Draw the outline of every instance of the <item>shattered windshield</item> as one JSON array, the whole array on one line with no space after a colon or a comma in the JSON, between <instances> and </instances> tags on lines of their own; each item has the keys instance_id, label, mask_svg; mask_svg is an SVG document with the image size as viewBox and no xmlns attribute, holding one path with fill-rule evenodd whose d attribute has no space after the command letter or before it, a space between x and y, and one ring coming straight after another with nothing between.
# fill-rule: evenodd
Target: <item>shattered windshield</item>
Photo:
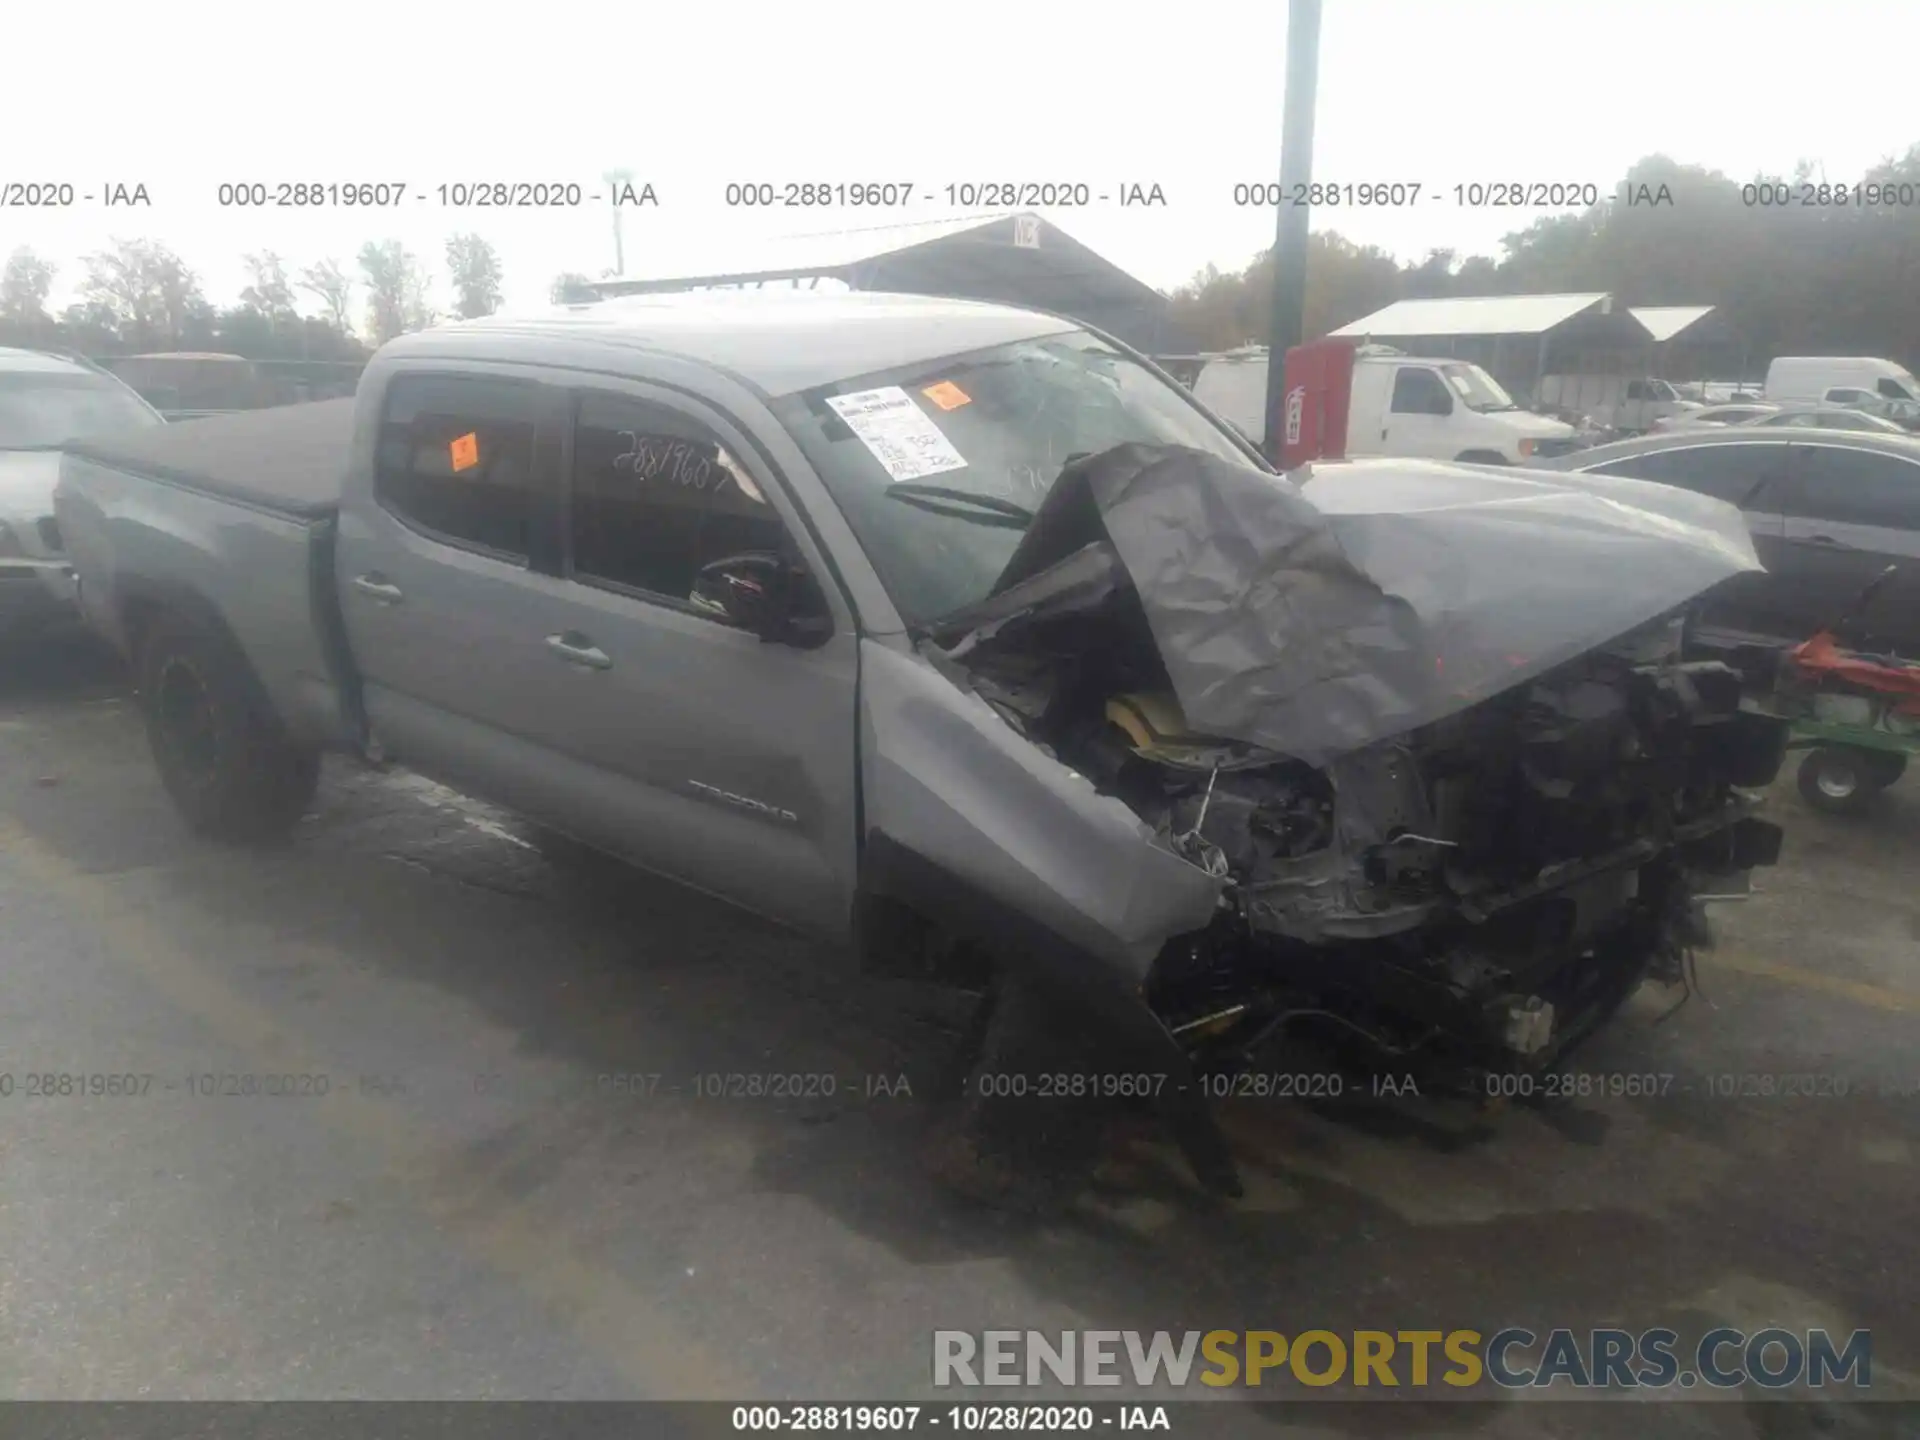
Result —
<instances>
[{"instance_id":1,"label":"shattered windshield","mask_svg":"<svg viewBox=\"0 0 1920 1440\"><path fill-rule=\"evenodd\" d=\"M842 382L782 398L772 408L823 477L908 623L923 624L988 596L1030 520L1068 461L1130 443L1182 446L1248 465L1247 453L1194 405L1184 392L1094 335L1071 331Z\"/></svg>"}]
</instances>

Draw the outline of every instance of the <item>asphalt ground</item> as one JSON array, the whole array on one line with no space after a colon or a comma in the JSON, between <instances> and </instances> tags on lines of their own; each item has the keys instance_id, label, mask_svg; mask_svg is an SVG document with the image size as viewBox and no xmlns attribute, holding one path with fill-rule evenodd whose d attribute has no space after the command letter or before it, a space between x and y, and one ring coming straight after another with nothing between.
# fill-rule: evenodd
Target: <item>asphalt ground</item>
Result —
<instances>
[{"instance_id":1,"label":"asphalt ground","mask_svg":"<svg viewBox=\"0 0 1920 1440\"><path fill-rule=\"evenodd\" d=\"M19 1399L952 1399L931 1385L933 1330L1626 1328L1871 1329L1875 1396L1912 1396L1919 1371L1920 788L1905 780L1858 820L1813 815L1784 781L1771 801L1788 849L1751 901L1725 907L1691 1001L1649 986L1575 1064L1603 1092L1613 1076L1661 1076L1652 1095L1597 1093L1481 1114L1429 1099L1228 1102L1225 1116L1249 1190L1237 1203L1199 1193L1169 1142L1149 1129L1120 1139L1082 1204L1046 1221L981 1210L940 1190L917 1160L948 1011L914 986L847 980L798 940L636 873L554 868L511 819L409 775L329 763L318 808L285 847L235 851L191 839L164 798L116 666L72 638L0 662L0 1069L15 1085L0 1101L0 1396ZM1448 1434L1895 1434L1908 1413L1837 1394L1786 1407L1751 1388L1678 1404L1575 1407L1528 1395L1436 1412ZM1253 1417L1250 1433L1407 1434L1404 1406L1369 1404ZM141 1094L27 1094L28 1076L148 1076ZM800 1098L717 1097L710 1076L817 1076Z\"/></svg>"}]
</instances>

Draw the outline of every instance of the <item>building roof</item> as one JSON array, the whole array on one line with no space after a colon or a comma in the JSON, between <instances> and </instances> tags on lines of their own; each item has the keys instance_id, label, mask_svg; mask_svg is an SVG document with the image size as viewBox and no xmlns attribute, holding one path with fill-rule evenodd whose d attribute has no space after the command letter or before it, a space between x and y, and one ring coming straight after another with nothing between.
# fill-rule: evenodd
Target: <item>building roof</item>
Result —
<instances>
[{"instance_id":1,"label":"building roof","mask_svg":"<svg viewBox=\"0 0 1920 1440\"><path fill-rule=\"evenodd\" d=\"M717 248L703 245L696 261L662 264L655 273L588 282L587 288L603 297L816 279L838 280L853 289L971 299L1036 308L1074 317L1150 352L1180 347L1168 329L1165 296L1033 212L1005 212L774 238Z\"/></svg>"},{"instance_id":2,"label":"building roof","mask_svg":"<svg viewBox=\"0 0 1920 1440\"><path fill-rule=\"evenodd\" d=\"M734 374L776 396L886 370L1071 329L1073 322L1006 306L956 299L880 293L746 290L643 295L523 313L505 313L430 329L391 341L382 353L485 356L496 346L490 337L506 333L669 352Z\"/></svg>"},{"instance_id":3,"label":"building roof","mask_svg":"<svg viewBox=\"0 0 1920 1440\"><path fill-rule=\"evenodd\" d=\"M1388 336L1422 337L1457 335L1538 335L1610 300L1605 292L1571 294L1459 297L1399 301L1329 333L1337 337Z\"/></svg>"},{"instance_id":4,"label":"building roof","mask_svg":"<svg viewBox=\"0 0 1920 1440\"><path fill-rule=\"evenodd\" d=\"M1715 306L1663 306L1659 307L1637 307L1629 309L1629 314L1646 329L1656 343L1664 343L1712 313Z\"/></svg>"},{"instance_id":5,"label":"building roof","mask_svg":"<svg viewBox=\"0 0 1920 1440\"><path fill-rule=\"evenodd\" d=\"M714 246L702 243L697 262L668 263L647 274L592 281L586 286L605 297L686 286L801 277L837 272L864 261L899 253L938 240L975 231L1013 217L1009 212L764 238Z\"/></svg>"}]
</instances>

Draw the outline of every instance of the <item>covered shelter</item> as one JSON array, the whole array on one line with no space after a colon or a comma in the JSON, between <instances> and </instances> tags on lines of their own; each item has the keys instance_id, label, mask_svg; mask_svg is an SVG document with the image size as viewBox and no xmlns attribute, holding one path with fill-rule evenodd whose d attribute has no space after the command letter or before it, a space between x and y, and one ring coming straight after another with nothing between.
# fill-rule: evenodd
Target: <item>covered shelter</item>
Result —
<instances>
[{"instance_id":1,"label":"covered shelter","mask_svg":"<svg viewBox=\"0 0 1920 1440\"><path fill-rule=\"evenodd\" d=\"M1600 355L1645 346L1649 332L1606 292L1459 297L1402 300L1332 331L1333 336L1383 343L1414 353L1457 357L1477 362L1509 389L1528 397L1537 394L1542 376L1555 373L1585 373Z\"/></svg>"},{"instance_id":2,"label":"covered shelter","mask_svg":"<svg viewBox=\"0 0 1920 1440\"><path fill-rule=\"evenodd\" d=\"M1750 345L1722 311L1714 306L1633 307L1628 313L1645 329L1649 338L1638 367L1646 373L1671 380L1716 380L1746 382L1749 378Z\"/></svg>"},{"instance_id":3,"label":"covered shelter","mask_svg":"<svg viewBox=\"0 0 1920 1440\"><path fill-rule=\"evenodd\" d=\"M698 265L668 269L653 275L602 279L587 286L599 298L713 288L817 287L824 281L855 290L921 294L1019 305L1057 313L1094 326L1147 353L1182 348L1169 320L1166 297L1033 212L1007 213L784 237L744 246L736 253L707 250Z\"/></svg>"}]
</instances>

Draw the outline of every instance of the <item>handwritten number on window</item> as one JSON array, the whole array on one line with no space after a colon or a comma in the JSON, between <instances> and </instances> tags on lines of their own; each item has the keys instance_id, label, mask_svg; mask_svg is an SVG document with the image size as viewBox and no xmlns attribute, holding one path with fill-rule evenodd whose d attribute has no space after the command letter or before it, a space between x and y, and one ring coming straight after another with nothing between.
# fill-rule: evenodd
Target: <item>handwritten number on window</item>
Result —
<instances>
[{"instance_id":1,"label":"handwritten number on window","mask_svg":"<svg viewBox=\"0 0 1920 1440\"><path fill-rule=\"evenodd\" d=\"M711 478L715 494L723 487L728 477L724 473L715 479L713 462L698 452L692 443L682 440L667 440L622 430L618 435L627 442L627 449L613 459L614 471L629 473L641 481L660 480L665 483L705 491Z\"/></svg>"}]
</instances>

